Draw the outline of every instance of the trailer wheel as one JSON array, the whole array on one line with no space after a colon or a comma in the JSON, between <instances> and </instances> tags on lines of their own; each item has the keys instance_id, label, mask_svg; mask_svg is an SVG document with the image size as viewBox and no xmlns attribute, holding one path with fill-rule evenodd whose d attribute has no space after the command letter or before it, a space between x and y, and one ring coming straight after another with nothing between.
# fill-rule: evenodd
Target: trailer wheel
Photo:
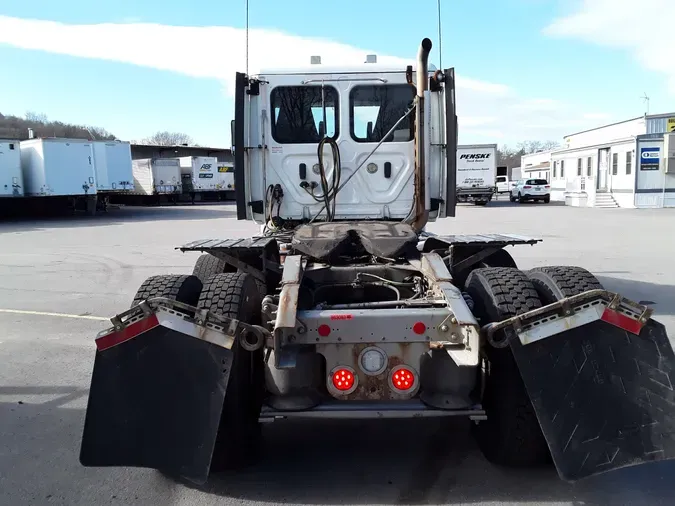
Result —
<instances>
[{"instance_id":1,"label":"trailer wheel","mask_svg":"<svg viewBox=\"0 0 675 506\"><path fill-rule=\"evenodd\" d=\"M193 275L198 277L205 284L211 276L217 274L228 272L234 272L236 269L220 259L209 253L204 253L198 258L193 269Z\"/></svg>"},{"instance_id":2,"label":"trailer wheel","mask_svg":"<svg viewBox=\"0 0 675 506\"><path fill-rule=\"evenodd\" d=\"M219 471L234 469L250 464L257 451L260 438L260 429L259 418L262 402L264 384L263 349L252 352L246 351L237 340L232 349L234 355L212 462L212 471ZM252 324L261 324L261 298L255 279L248 274L239 272L213 274L206 282L199 298L198 306L220 315Z\"/></svg>"},{"instance_id":3,"label":"trailer wheel","mask_svg":"<svg viewBox=\"0 0 675 506\"><path fill-rule=\"evenodd\" d=\"M510 348L498 349L486 344L483 349L487 363L484 383L483 405L488 419L473 426L475 436L482 452L488 461L498 465L513 467L526 467L545 464L551 459L548 447ZM493 267L473 270L467 279L466 290L475 302L474 312L481 325L505 319L541 307L541 303L536 291L526 275L515 268Z\"/></svg>"},{"instance_id":4,"label":"trailer wheel","mask_svg":"<svg viewBox=\"0 0 675 506\"><path fill-rule=\"evenodd\" d=\"M136 293L131 305L133 307L139 304L144 300L155 297L162 297L178 301L192 306L196 306L202 289L202 282L198 277L189 275L156 275L148 278L144 281Z\"/></svg>"},{"instance_id":5,"label":"trailer wheel","mask_svg":"<svg viewBox=\"0 0 675 506\"><path fill-rule=\"evenodd\" d=\"M574 266L548 266L531 269L527 273L543 304L548 305L564 298L579 294L590 290L603 289L602 285L594 275L585 269Z\"/></svg>"}]
</instances>

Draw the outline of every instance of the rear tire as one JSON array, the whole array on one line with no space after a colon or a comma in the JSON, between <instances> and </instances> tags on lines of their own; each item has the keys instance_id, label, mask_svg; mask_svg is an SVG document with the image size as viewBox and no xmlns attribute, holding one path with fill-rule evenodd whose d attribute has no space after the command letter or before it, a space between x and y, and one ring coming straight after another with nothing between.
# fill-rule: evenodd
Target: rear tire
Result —
<instances>
[{"instance_id":1,"label":"rear tire","mask_svg":"<svg viewBox=\"0 0 675 506\"><path fill-rule=\"evenodd\" d=\"M483 350L488 363L484 386L483 405L488 419L473 426L474 435L483 454L490 463L511 467L526 467L547 464L551 459L548 447L510 348L497 349L485 343ZM502 320L541 307L541 303L532 284L525 274L514 268L493 267L473 270L467 279L466 290L474 301L474 312L481 325Z\"/></svg>"},{"instance_id":2,"label":"rear tire","mask_svg":"<svg viewBox=\"0 0 675 506\"><path fill-rule=\"evenodd\" d=\"M548 204L550 201L550 196L546 196L548 197L545 197L543 201Z\"/></svg>"},{"instance_id":3,"label":"rear tire","mask_svg":"<svg viewBox=\"0 0 675 506\"><path fill-rule=\"evenodd\" d=\"M574 266L547 266L531 269L527 273L543 304L548 305L564 298L579 294L589 290L600 289L604 289L602 285L594 275L585 269Z\"/></svg>"},{"instance_id":4,"label":"rear tire","mask_svg":"<svg viewBox=\"0 0 675 506\"><path fill-rule=\"evenodd\" d=\"M512 194L509 194L509 199L511 203L512 201L512 203L516 202L516 198L514 198Z\"/></svg>"},{"instance_id":5,"label":"rear tire","mask_svg":"<svg viewBox=\"0 0 675 506\"><path fill-rule=\"evenodd\" d=\"M248 352L236 341L232 349L234 356L226 393L212 464L213 472L236 469L251 464L259 449L260 433L259 417L262 404L264 384L263 351ZM198 307L229 318L235 318L248 324L261 324L261 298L255 279L247 273L235 272L212 275L205 284L199 298Z\"/></svg>"},{"instance_id":6,"label":"rear tire","mask_svg":"<svg viewBox=\"0 0 675 506\"><path fill-rule=\"evenodd\" d=\"M197 260L193 269L193 275L198 277L205 284L212 275L228 272L232 272L236 269L220 259L211 254L207 253L201 255Z\"/></svg>"},{"instance_id":7,"label":"rear tire","mask_svg":"<svg viewBox=\"0 0 675 506\"><path fill-rule=\"evenodd\" d=\"M156 275L148 278L144 281L136 293L132 302L131 307L136 306L146 299L157 297L163 297L193 306L197 305L202 287L202 282L198 277L189 275Z\"/></svg>"}]
</instances>

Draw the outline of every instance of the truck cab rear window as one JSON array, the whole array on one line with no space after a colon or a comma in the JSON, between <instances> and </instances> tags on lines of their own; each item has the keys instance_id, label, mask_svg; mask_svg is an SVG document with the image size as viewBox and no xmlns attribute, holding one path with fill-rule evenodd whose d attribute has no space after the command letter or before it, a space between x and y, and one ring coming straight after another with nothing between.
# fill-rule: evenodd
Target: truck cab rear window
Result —
<instances>
[{"instance_id":1,"label":"truck cab rear window","mask_svg":"<svg viewBox=\"0 0 675 506\"><path fill-rule=\"evenodd\" d=\"M323 94L321 86L281 86L273 89L271 93L271 104L273 115L271 124L272 136L277 143L286 144L318 143L326 135L332 138L336 138L339 132L339 97L335 88L328 86L323 87ZM323 103L326 110L326 120L324 125Z\"/></svg>"},{"instance_id":2,"label":"truck cab rear window","mask_svg":"<svg viewBox=\"0 0 675 506\"><path fill-rule=\"evenodd\" d=\"M405 113L411 105L414 99L415 89L411 86L406 84L394 85L367 85L355 86L350 93L350 132L352 139L358 142L380 142L384 136ZM413 122L411 114L399 124L397 128L384 142L407 142L413 140Z\"/></svg>"}]
</instances>

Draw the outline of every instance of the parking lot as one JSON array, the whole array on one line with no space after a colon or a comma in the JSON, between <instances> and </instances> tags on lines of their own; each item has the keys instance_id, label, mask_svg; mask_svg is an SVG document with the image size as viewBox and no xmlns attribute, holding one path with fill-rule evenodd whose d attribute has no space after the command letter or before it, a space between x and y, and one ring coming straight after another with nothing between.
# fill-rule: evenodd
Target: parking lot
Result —
<instances>
[{"instance_id":1,"label":"parking lot","mask_svg":"<svg viewBox=\"0 0 675 506\"><path fill-rule=\"evenodd\" d=\"M549 504L572 505L601 504L673 504L675 463L660 463L615 472L572 485L560 481L553 469L534 471L507 471L487 464L467 434L468 424L460 421L422 420L383 423L279 422L265 426L266 456L254 467L231 477L216 476L202 489L174 484L155 471L134 469L85 469L77 461L96 333L107 326L103 318L128 308L136 288L151 274L191 272L197 254L184 254L173 248L194 239L242 237L258 232L256 224L235 221L234 205L224 205L113 209L104 216L0 221L0 505L43 504L90 505L109 504L203 505L214 504ZM543 244L508 248L522 269L541 265L576 264L593 271L607 288L654 306L655 317L667 325L671 339L675 334L675 210L649 210L574 208L553 204L512 204L502 199L485 207L459 206L458 217L430 225L432 233L503 232L542 237Z\"/></svg>"}]
</instances>

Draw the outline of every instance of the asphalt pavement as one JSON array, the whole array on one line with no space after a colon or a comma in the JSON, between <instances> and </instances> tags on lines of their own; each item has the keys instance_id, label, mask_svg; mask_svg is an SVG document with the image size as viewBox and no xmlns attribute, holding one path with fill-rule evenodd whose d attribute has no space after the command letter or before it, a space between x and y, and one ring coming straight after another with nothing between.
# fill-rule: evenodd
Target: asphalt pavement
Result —
<instances>
[{"instance_id":1,"label":"asphalt pavement","mask_svg":"<svg viewBox=\"0 0 675 506\"><path fill-rule=\"evenodd\" d=\"M81 505L342 504L541 504L548 505L627 504L671 505L675 494L675 462L652 464L608 473L571 485L559 480L554 469L519 471L499 469L486 462L468 434L468 421L427 420L356 422L277 422L264 426L265 454L260 464L234 475L214 476L203 488L174 483L152 469L84 469L77 460L97 332L107 327L103 319L127 308L137 287L151 274L190 272L197 255L181 253L173 248L194 239L244 237L257 232L255 224L236 221L232 205L111 209L107 215L94 217L60 216L44 219L0 221L0 505ZM518 233L544 238L540 245L508 248L522 269L541 265L576 264L592 270L607 288L654 306L655 318L665 323L671 336L675 336L675 234L675 210L582 209L540 204L521 205L498 201L484 207L459 206L458 216L429 226L435 233Z\"/></svg>"}]
</instances>

